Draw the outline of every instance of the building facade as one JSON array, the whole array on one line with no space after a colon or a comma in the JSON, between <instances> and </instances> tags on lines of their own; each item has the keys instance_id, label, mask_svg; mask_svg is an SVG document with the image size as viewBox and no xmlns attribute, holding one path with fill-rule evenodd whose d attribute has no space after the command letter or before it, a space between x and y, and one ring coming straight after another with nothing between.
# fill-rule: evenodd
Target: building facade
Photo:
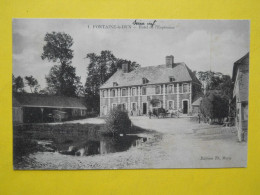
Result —
<instances>
[{"instance_id":1,"label":"building facade","mask_svg":"<svg viewBox=\"0 0 260 195\"><path fill-rule=\"evenodd\" d=\"M246 141L247 137L248 123L248 99L249 79L249 53L248 53L240 59L234 63L233 70L233 74L232 79L234 83L233 96L232 102L235 104L235 123L238 133L238 140L241 141Z\"/></svg>"},{"instance_id":2,"label":"building facade","mask_svg":"<svg viewBox=\"0 0 260 195\"><path fill-rule=\"evenodd\" d=\"M111 110L119 105L126 110L132 115L137 116L142 115L146 115L148 111L154 108L163 108L167 110L181 110L185 114L191 113L192 109L191 105L196 95L201 92L201 84L193 72L189 69L185 63L174 63L174 56L166 56L166 63L162 65L145 67L139 68L133 71L129 72L129 68L127 64L123 64L122 69L120 69L113 75L100 88L100 116L107 115ZM151 100L155 99L158 100L156 104L151 105Z\"/></svg>"}]
</instances>

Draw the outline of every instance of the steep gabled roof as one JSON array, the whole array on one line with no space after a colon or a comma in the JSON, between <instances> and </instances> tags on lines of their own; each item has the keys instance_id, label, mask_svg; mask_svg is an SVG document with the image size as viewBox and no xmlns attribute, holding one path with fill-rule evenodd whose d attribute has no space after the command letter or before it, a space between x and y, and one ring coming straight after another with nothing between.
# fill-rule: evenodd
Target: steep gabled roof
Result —
<instances>
[{"instance_id":1,"label":"steep gabled roof","mask_svg":"<svg viewBox=\"0 0 260 195\"><path fill-rule=\"evenodd\" d=\"M67 97L63 96L45 95L36 94L24 93L14 93L13 96L13 107L42 107L61 108L71 108L86 109L86 107L84 104L84 100L80 98Z\"/></svg>"},{"instance_id":2,"label":"steep gabled roof","mask_svg":"<svg viewBox=\"0 0 260 195\"><path fill-rule=\"evenodd\" d=\"M236 77L235 79L239 65L244 64L250 65L249 64L249 51L248 53L234 63L233 69L232 80L235 81Z\"/></svg>"},{"instance_id":3,"label":"steep gabled roof","mask_svg":"<svg viewBox=\"0 0 260 195\"><path fill-rule=\"evenodd\" d=\"M114 82L117 82L118 86L118 87L143 85L142 81L144 77L145 78L149 80L148 84L152 84L169 83L169 78L172 77L176 80L173 82L181 82L192 81L197 83L200 84L200 83L196 77L192 72L187 66L185 63L175 63L172 68L168 67L165 65L142 67L128 73L122 73L124 72L120 69L105 82L100 88L101 89L108 88L112 88Z\"/></svg>"}]
</instances>

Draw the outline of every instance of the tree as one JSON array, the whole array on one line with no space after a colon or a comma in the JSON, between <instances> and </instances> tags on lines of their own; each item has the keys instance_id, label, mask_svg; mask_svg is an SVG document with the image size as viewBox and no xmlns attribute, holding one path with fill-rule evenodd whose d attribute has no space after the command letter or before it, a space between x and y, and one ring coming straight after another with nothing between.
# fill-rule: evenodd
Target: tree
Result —
<instances>
[{"instance_id":1,"label":"tree","mask_svg":"<svg viewBox=\"0 0 260 195\"><path fill-rule=\"evenodd\" d=\"M200 110L203 117L210 120L210 122L214 119L218 119L219 122L221 122L223 118L227 117L229 113L228 114L229 110L228 106L229 104L229 98L223 94L212 91L210 92L208 92L203 98L200 105Z\"/></svg>"},{"instance_id":2,"label":"tree","mask_svg":"<svg viewBox=\"0 0 260 195\"><path fill-rule=\"evenodd\" d=\"M65 33L55 32L45 34L44 40L46 43L43 48L43 52L41 57L44 61L46 59L49 61L56 62L59 64L53 66L50 70L49 74L46 76L47 88L48 93L60 95L71 96L77 96L77 91L80 86L80 77L76 76L75 67L71 66L73 55L73 51L71 48L73 44L73 40L71 36Z\"/></svg>"},{"instance_id":3,"label":"tree","mask_svg":"<svg viewBox=\"0 0 260 195\"><path fill-rule=\"evenodd\" d=\"M201 82L203 86L204 90L204 94L211 90L221 90L222 92L222 94L226 95L231 98L232 96L233 85L232 82L231 77L228 75L223 75L222 73L218 72L207 71L203 72L204 71L199 71L197 74L199 79Z\"/></svg>"},{"instance_id":4,"label":"tree","mask_svg":"<svg viewBox=\"0 0 260 195\"><path fill-rule=\"evenodd\" d=\"M13 91L16 92L25 92L24 87L24 82L22 77L21 76L15 77L13 74L12 77L13 85L12 83Z\"/></svg>"},{"instance_id":5,"label":"tree","mask_svg":"<svg viewBox=\"0 0 260 195\"><path fill-rule=\"evenodd\" d=\"M31 93L38 93L38 88L40 87L38 83L37 79L36 79L32 76L25 76L25 81L28 87L29 85Z\"/></svg>"},{"instance_id":6,"label":"tree","mask_svg":"<svg viewBox=\"0 0 260 195\"><path fill-rule=\"evenodd\" d=\"M49 74L45 78L47 82L47 88L46 88L49 94L63 95L68 96L77 96L77 92L80 85L82 86L80 81L80 77L76 76L75 69L76 68L70 65L54 65L50 70Z\"/></svg>"},{"instance_id":7,"label":"tree","mask_svg":"<svg viewBox=\"0 0 260 195\"><path fill-rule=\"evenodd\" d=\"M49 60L47 61L58 62L61 64L67 64L73 57L73 51L71 48L71 47L73 44L73 40L71 36L67 34L58 32L59 33L53 32L51 33L47 33L45 36L44 40L46 43L43 48L43 52L41 56L42 60L47 59Z\"/></svg>"},{"instance_id":8,"label":"tree","mask_svg":"<svg viewBox=\"0 0 260 195\"><path fill-rule=\"evenodd\" d=\"M105 50L101 51L100 55L98 55L94 53L90 53L86 55L86 58L89 59L89 63L87 69L87 79L85 85L86 98L86 102L88 106L88 108L94 109L95 111L99 111L99 101L100 99L99 94L99 90L100 86L106 82L119 68L122 68L122 64L124 63L128 63L129 67L130 72L131 71L141 66L135 62L132 62L128 60L119 59L114 56L111 51Z\"/></svg>"}]
</instances>

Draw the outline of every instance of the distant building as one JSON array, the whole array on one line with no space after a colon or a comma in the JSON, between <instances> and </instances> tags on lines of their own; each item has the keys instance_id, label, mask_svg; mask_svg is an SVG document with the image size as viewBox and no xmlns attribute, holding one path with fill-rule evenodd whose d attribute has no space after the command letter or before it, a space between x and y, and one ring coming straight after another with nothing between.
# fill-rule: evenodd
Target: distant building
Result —
<instances>
[{"instance_id":1,"label":"distant building","mask_svg":"<svg viewBox=\"0 0 260 195\"><path fill-rule=\"evenodd\" d=\"M184 114L191 113L192 109L191 105L197 94L201 92L201 84L193 72L188 67L185 63L174 63L174 56L166 56L166 63L163 65L143 67L130 72L129 69L128 64L123 64L122 69L120 69L113 75L100 88L100 115L103 116L108 114L110 110L120 105L124 109L133 115L145 115L153 108L161 108L177 110L181 109ZM152 106L149 102L153 99L159 100L157 104Z\"/></svg>"},{"instance_id":2,"label":"distant building","mask_svg":"<svg viewBox=\"0 0 260 195\"><path fill-rule=\"evenodd\" d=\"M246 141L246 137L248 128L248 99L249 79L249 53L248 53L240 59L234 63L233 70L233 74L232 79L234 83L233 98L232 102L236 103L235 104L236 111L235 120L236 127L238 131L238 137L239 141Z\"/></svg>"},{"instance_id":3,"label":"distant building","mask_svg":"<svg viewBox=\"0 0 260 195\"><path fill-rule=\"evenodd\" d=\"M85 117L87 112L86 113L87 108L84 104L82 99L78 98L67 97L61 96L41 95L37 94L21 93L13 93L13 122L18 123L35 123L48 122L52 122L53 120L60 121Z\"/></svg>"}]
</instances>

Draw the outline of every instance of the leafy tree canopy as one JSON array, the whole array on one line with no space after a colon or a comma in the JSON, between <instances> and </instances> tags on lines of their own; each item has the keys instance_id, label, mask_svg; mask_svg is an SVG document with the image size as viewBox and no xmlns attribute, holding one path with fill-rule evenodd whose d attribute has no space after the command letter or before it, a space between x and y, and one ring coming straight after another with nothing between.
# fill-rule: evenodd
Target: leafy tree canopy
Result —
<instances>
[{"instance_id":1,"label":"leafy tree canopy","mask_svg":"<svg viewBox=\"0 0 260 195\"><path fill-rule=\"evenodd\" d=\"M45 34L44 40L46 43L43 48L42 58L43 60L47 59L49 61L56 62L59 64L53 66L50 70L49 74L46 77L47 86L46 90L47 90L49 94L53 94L69 96L78 96L82 90L83 87L80 81L80 77L76 76L75 67L71 66L73 55L73 51L71 48L73 44L73 40L71 36L65 33L55 32ZM42 94L46 91L41 91Z\"/></svg>"},{"instance_id":2,"label":"leafy tree canopy","mask_svg":"<svg viewBox=\"0 0 260 195\"><path fill-rule=\"evenodd\" d=\"M99 111L99 90L100 86L106 82L119 68L122 68L122 64L127 63L129 66L129 71L135 70L137 68L141 66L138 63L123 59L116 58L111 51L107 50L103 50L100 54L92 53L86 54L86 58L89 59L89 63L87 69L87 79L85 85L86 98L87 104L91 104L87 107L95 109L93 110Z\"/></svg>"},{"instance_id":3,"label":"leafy tree canopy","mask_svg":"<svg viewBox=\"0 0 260 195\"><path fill-rule=\"evenodd\" d=\"M202 72L204 71L199 71L197 74L199 79L203 85L204 91L205 94L210 91L215 90L221 90L221 92L231 98L232 96L233 85L232 82L231 78L229 75L225 75L219 72L208 71Z\"/></svg>"},{"instance_id":4,"label":"leafy tree canopy","mask_svg":"<svg viewBox=\"0 0 260 195\"><path fill-rule=\"evenodd\" d=\"M36 79L32 76L25 76L25 81L28 87L29 85L31 92L32 93L36 93L38 92L38 88L40 87L38 83L37 79Z\"/></svg>"},{"instance_id":5,"label":"leafy tree canopy","mask_svg":"<svg viewBox=\"0 0 260 195\"><path fill-rule=\"evenodd\" d=\"M71 36L67 34L58 32L59 33L53 32L51 33L47 33L45 36L44 40L46 43L43 48L43 52L41 56L42 59L48 59L48 61L58 62L61 64L65 63L69 61L73 58L73 51L71 48L71 47L73 44L73 40Z\"/></svg>"},{"instance_id":6,"label":"leafy tree canopy","mask_svg":"<svg viewBox=\"0 0 260 195\"><path fill-rule=\"evenodd\" d=\"M15 77L13 74L12 77L12 83L13 81L12 86L14 92L25 92L24 87L25 87L23 79L21 76Z\"/></svg>"}]
</instances>

